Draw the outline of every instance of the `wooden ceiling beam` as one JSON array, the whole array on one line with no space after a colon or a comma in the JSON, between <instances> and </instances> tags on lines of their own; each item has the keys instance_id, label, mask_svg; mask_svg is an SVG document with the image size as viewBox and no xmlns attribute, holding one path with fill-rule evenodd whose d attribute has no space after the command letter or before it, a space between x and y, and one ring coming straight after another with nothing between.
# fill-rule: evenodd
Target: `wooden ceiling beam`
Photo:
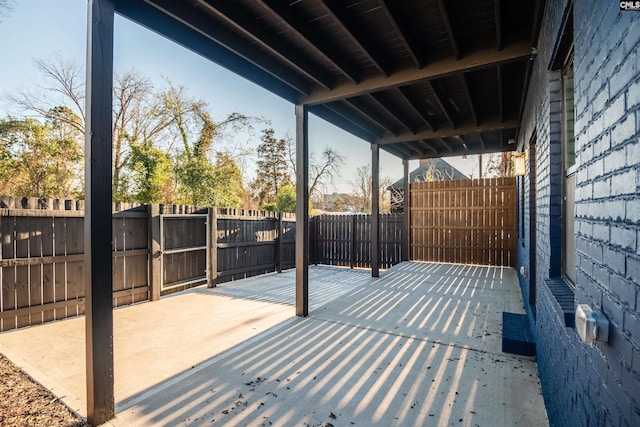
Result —
<instances>
[{"instance_id":1,"label":"wooden ceiling beam","mask_svg":"<svg viewBox=\"0 0 640 427\"><path fill-rule=\"evenodd\" d=\"M454 151L450 144L449 144L445 141L443 137L439 137L441 138L434 138L438 141L450 152L452 152Z\"/></svg>"},{"instance_id":2,"label":"wooden ceiling beam","mask_svg":"<svg viewBox=\"0 0 640 427\"><path fill-rule=\"evenodd\" d=\"M313 106L309 108L309 112L334 125L370 143L373 143L376 137L369 131L362 128L362 127L355 125L352 121L345 119L344 115L336 113L325 105L319 105L317 106Z\"/></svg>"},{"instance_id":3,"label":"wooden ceiling beam","mask_svg":"<svg viewBox=\"0 0 640 427\"><path fill-rule=\"evenodd\" d=\"M393 1L385 0L378 0L378 4L397 34L404 47L418 69L423 67L422 63L416 54L417 50L413 43L413 40L406 31L403 26L398 25L397 12L395 14L391 9L393 5L397 4L397 0Z\"/></svg>"},{"instance_id":4,"label":"wooden ceiling beam","mask_svg":"<svg viewBox=\"0 0 640 427\"><path fill-rule=\"evenodd\" d=\"M384 132L384 128L374 119L370 118L366 115L358 108L354 106L346 100L342 100L331 104L324 104L338 114L343 116L346 120L350 121L355 125L360 127L372 135L379 138L383 136ZM398 133L397 132L392 134L394 135Z\"/></svg>"},{"instance_id":5,"label":"wooden ceiling beam","mask_svg":"<svg viewBox=\"0 0 640 427\"><path fill-rule=\"evenodd\" d=\"M344 7L342 0L321 0L320 2L338 25L349 37L367 57L372 64L386 77L390 74L389 69L381 58L379 58L371 41L361 36L358 30L358 25L347 12Z\"/></svg>"},{"instance_id":6,"label":"wooden ceiling beam","mask_svg":"<svg viewBox=\"0 0 640 427\"><path fill-rule=\"evenodd\" d=\"M289 69L257 49L247 48L239 37L210 26L208 21L199 14L193 13L192 8L175 10L175 2L163 2L173 7L169 10L158 4L154 4L140 0L115 0L116 12L127 19L153 31L217 64L294 103L298 100L299 96L310 92L310 84Z\"/></svg>"},{"instance_id":7,"label":"wooden ceiling beam","mask_svg":"<svg viewBox=\"0 0 640 427\"><path fill-rule=\"evenodd\" d=\"M270 52L289 67L293 68L325 89L329 90L333 87L334 81L333 77L304 57L297 54L292 48L288 46L273 32L263 27L234 2L223 0L197 0L200 5L243 34L264 49ZM161 0L151 0L157 3L161 1L165 3L177 3L173 1ZM199 15L196 9L192 8L194 13ZM210 22L208 27L214 27ZM246 48L246 42L242 48Z\"/></svg>"},{"instance_id":8,"label":"wooden ceiling beam","mask_svg":"<svg viewBox=\"0 0 640 427\"><path fill-rule=\"evenodd\" d=\"M525 66L525 73L521 97L518 113L518 120L522 119L523 114L529 85L529 82L533 65L533 60L529 60Z\"/></svg>"},{"instance_id":9,"label":"wooden ceiling beam","mask_svg":"<svg viewBox=\"0 0 640 427\"><path fill-rule=\"evenodd\" d=\"M332 46L306 23L302 22L300 18L294 15L290 6L280 0L260 0L260 3L268 10L279 17L281 24L287 27L293 32L308 43L317 53L334 66L348 79L354 83L358 83L359 78L359 74L344 56L340 54L334 46Z\"/></svg>"},{"instance_id":10,"label":"wooden ceiling beam","mask_svg":"<svg viewBox=\"0 0 640 427\"><path fill-rule=\"evenodd\" d=\"M482 133L478 133L478 135L481 145L481 147L484 151L485 147L485 143L484 139L482 135Z\"/></svg>"},{"instance_id":11,"label":"wooden ceiling beam","mask_svg":"<svg viewBox=\"0 0 640 427\"><path fill-rule=\"evenodd\" d=\"M390 154L402 159L408 159L410 156L397 149L398 148L394 145L383 145L385 146L380 146L380 149L387 151Z\"/></svg>"},{"instance_id":12,"label":"wooden ceiling beam","mask_svg":"<svg viewBox=\"0 0 640 427\"><path fill-rule=\"evenodd\" d=\"M373 93L369 94L370 98L381 108L388 114L392 116L396 120L404 127L409 130L413 133L417 132L416 131L415 127L410 124L396 112L389 108L387 103L382 99L380 93Z\"/></svg>"},{"instance_id":13,"label":"wooden ceiling beam","mask_svg":"<svg viewBox=\"0 0 640 427\"><path fill-rule=\"evenodd\" d=\"M429 128L433 130L434 128L433 124L431 123L430 119L427 114L415 101L411 95L410 91L404 87L396 88L401 95L405 99L412 109L423 121Z\"/></svg>"},{"instance_id":14,"label":"wooden ceiling beam","mask_svg":"<svg viewBox=\"0 0 640 427\"><path fill-rule=\"evenodd\" d=\"M418 131L415 135L408 132L401 132L396 136L384 136L375 141L377 144L389 144L399 142L403 142L456 136L460 135L477 134L481 132L487 132L496 131L504 129L514 129L518 128L519 124L518 120L511 120L502 122L493 120L485 122L478 126L472 123L468 123L455 128L450 127L446 128L438 128L437 130L425 129Z\"/></svg>"},{"instance_id":15,"label":"wooden ceiling beam","mask_svg":"<svg viewBox=\"0 0 640 427\"><path fill-rule=\"evenodd\" d=\"M435 87L431 81L428 81L427 84L430 89L433 93L436 99L436 101L443 114L444 114L451 127L456 128L456 125L450 114L443 101L443 94Z\"/></svg>"},{"instance_id":16,"label":"wooden ceiling beam","mask_svg":"<svg viewBox=\"0 0 640 427\"><path fill-rule=\"evenodd\" d=\"M445 151L439 152L429 155L426 153L422 156L414 156L409 158L408 160L415 160L423 158L449 157L456 156L480 154L484 154L497 153L508 151L512 151L512 149L503 147L493 146L487 149L483 149L476 146L477 147L470 148L469 152L455 150L452 152ZM379 146L384 149L385 146Z\"/></svg>"},{"instance_id":17,"label":"wooden ceiling beam","mask_svg":"<svg viewBox=\"0 0 640 427\"><path fill-rule=\"evenodd\" d=\"M434 154L438 154L438 151L432 147L432 145L428 143L424 140L413 141L416 143L427 149L433 153ZM424 151L423 154L424 156Z\"/></svg>"},{"instance_id":18,"label":"wooden ceiling beam","mask_svg":"<svg viewBox=\"0 0 640 427\"><path fill-rule=\"evenodd\" d=\"M395 144L391 145L391 147L402 153L404 157L410 157L421 153L413 149L407 144L397 143L399 144Z\"/></svg>"},{"instance_id":19,"label":"wooden ceiling beam","mask_svg":"<svg viewBox=\"0 0 640 427\"><path fill-rule=\"evenodd\" d=\"M503 83L502 68L499 64L497 67L497 82L498 92L497 97L498 95L499 109L499 118L501 122L504 120L504 104L503 87Z\"/></svg>"},{"instance_id":20,"label":"wooden ceiling beam","mask_svg":"<svg viewBox=\"0 0 640 427\"><path fill-rule=\"evenodd\" d=\"M501 10L501 4L500 0L493 0L494 12L495 19L496 25L496 46L497 50L502 50L502 33Z\"/></svg>"},{"instance_id":21,"label":"wooden ceiling beam","mask_svg":"<svg viewBox=\"0 0 640 427\"><path fill-rule=\"evenodd\" d=\"M531 46L525 42L509 44L498 52L494 47L479 49L469 53L459 60L448 58L429 64L418 70L413 67L406 68L393 73L387 77L379 76L373 76L361 79L359 85L349 82L337 83L332 90L320 89L312 89L312 93L308 96L302 96L298 102L307 105L314 105L338 100L396 87L404 86L444 77L462 72L493 67L497 64L506 63L528 59L531 54Z\"/></svg>"},{"instance_id":22,"label":"wooden ceiling beam","mask_svg":"<svg viewBox=\"0 0 640 427\"><path fill-rule=\"evenodd\" d=\"M416 144L410 143L405 143L404 146L405 146L410 150L419 155L424 155L424 152L416 147Z\"/></svg>"},{"instance_id":23,"label":"wooden ceiling beam","mask_svg":"<svg viewBox=\"0 0 640 427\"><path fill-rule=\"evenodd\" d=\"M393 135L398 135L398 130L385 121L367 111L366 107L354 97L343 101L350 105L350 106L358 111L358 113L362 115L372 122L376 123L389 133Z\"/></svg>"},{"instance_id":24,"label":"wooden ceiling beam","mask_svg":"<svg viewBox=\"0 0 640 427\"><path fill-rule=\"evenodd\" d=\"M478 119L476 111L471 94L468 83L466 73L462 73L461 78L466 96L475 124L478 125Z\"/></svg>"},{"instance_id":25,"label":"wooden ceiling beam","mask_svg":"<svg viewBox=\"0 0 640 427\"><path fill-rule=\"evenodd\" d=\"M448 35L454 56L457 60L461 58L460 52L451 23L448 12L447 11L446 6L443 0L438 0L438 3Z\"/></svg>"}]
</instances>

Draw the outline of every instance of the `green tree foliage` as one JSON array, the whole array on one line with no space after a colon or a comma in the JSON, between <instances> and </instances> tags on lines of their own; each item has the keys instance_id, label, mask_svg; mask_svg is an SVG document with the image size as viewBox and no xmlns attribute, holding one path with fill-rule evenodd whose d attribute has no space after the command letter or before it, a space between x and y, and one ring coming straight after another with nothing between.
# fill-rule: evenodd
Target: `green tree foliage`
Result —
<instances>
[{"instance_id":1,"label":"green tree foliage","mask_svg":"<svg viewBox=\"0 0 640 427\"><path fill-rule=\"evenodd\" d=\"M171 203L173 191L173 161L170 155L155 147L151 143L143 142L139 144L132 144L131 151L130 164L134 174L134 199L141 203Z\"/></svg>"},{"instance_id":2,"label":"green tree foliage","mask_svg":"<svg viewBox=\"0 0 640 427\"><path fill-rule=\"evenodd\" d=\"M217 152L216 155L216 160L214 164L213 185L214 190L213 199L213 206L232 208L240 208L243 204L243 196L245 191L243 185L241 172L234 160L229 154Z\"/></svg>"},{"instance_id":3,"label":"green tree foliage","mask_svg":"<svg viewBox=\"0 0 640 427\"><path fill-rule=\"evenodd\" d=\"M204 206L213 205L214 187L214 168L205 157L198 157L191 155L187 152L184 152L178 156L176 168L177 188L177 192L175 199L178 203L199 206Z\"/></svg>"},{"instance_id":4,"label":"green tree foliage","mask_svg":"<svg viewBox=\"0 0 640 427\"><path fill-rule=\"evenodd\" d=\"M275 210L279 212L290 212L292 213L296 211L296 192L293 186L288 185L280 188L275 200Z\"/></svg>"},{"instance_id":5,"label":"green tree foliage","mask_svg":"<svg viewBox=\"0 0 640 427\"><path fill-rule=\"evenodd\" d=\"M35 119L18 120L10 117L0 121L0 181L4 193L32 197L77 197L81 189L81 170L78 166L82 157L81 137L76 130L68 126L62 121L53 119L43 123ZM61 107L55 114L66 116L73 113Z\"/></svg>"},{"instance_id":6,"label":"green tree foliage","mask_svg":"<svg viewBox=\"0 0 640 427\"><path fill-rule=\"evenodd\" d=\"M285 139L276 139L273 128L263 130L262 141L257 150L258 157L256 178L253 183L253 189L260 206L271 203L275 203L276 196L282 187L292 185L287 160L287 143Z\"/></svg>"},{"instance_id":7,"label":"green tree foliage","mask_svg":"<svg viewBox=\"0 0 640 427\"><path fill-rule=\"evenodd\" d=\"M334 199L331 210L335 212L342 212L346 210L345 207L345 203L342 197L339 196Z\"/></svg>"},{"instance_id":8,"label":"green tree foliage","mask_svg":"<svg viewBox=\"0 0 640 427\"><path fill-rule=\"evenodd\" d=\"M238 113L232 113L219 123L214 122L204 102L193 100L187 97L183 86L171 86L160 95L164 109L170 118L170 128L175 131L175 135L180 144L180 151L175 160L176 180L176 193L174 198L177 202L200 206L241 207L244 190L242 186L242 177L239 169L229 154L215 151L213 146L215 141L227 127L236 127L249 126L253 119ZM212 155L215 159L212 163L210 159Z\"/></svg>"}]
</instances>

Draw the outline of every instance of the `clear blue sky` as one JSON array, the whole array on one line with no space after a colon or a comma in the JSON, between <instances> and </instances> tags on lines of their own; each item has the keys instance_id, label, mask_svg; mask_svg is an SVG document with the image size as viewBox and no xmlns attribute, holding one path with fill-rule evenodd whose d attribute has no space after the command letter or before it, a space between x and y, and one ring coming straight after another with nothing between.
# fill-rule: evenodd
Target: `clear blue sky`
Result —
<instances>
[{"instance_id":1,"label":"clear blue sky","mask_svg":"<svg viewBox=\"0 0 640 427\"><path fill-rule=\"evenodd\" d=\"M234 111L253 116L261 116L271 121L278 137L295 134L294 106L223 68L121 17L116 15L114 65L116 71L135 70L160 87L163 83L163 77L169 78L174 84L185 86L191 95L208 103L214 118L221 118ZM20 113L6 101L4 95L36 83L39 76L34 66L34 59L45 59L57 54L84 66L86 47L86 0L20 0L13 2L13 9L8 16L0 16L0 117ZM370 145L363 141L316 117L311 114L309 128L311 152L320 152L326 147L333 147L347 159L341 176L335 180L335 186L328 191L346 192L358 166L370 163ZM381 176L388 176L394 181L402 176L402 160L381 151ZM469 159L464 161L453 161L456 167L467 173L478 160ZM259 131L248 144L255 147L259 142ZM254 168L250 159L247 172L253 175ZM411 162L411 168L417 166L417 162Z\"/></svg>"}]
</instances>

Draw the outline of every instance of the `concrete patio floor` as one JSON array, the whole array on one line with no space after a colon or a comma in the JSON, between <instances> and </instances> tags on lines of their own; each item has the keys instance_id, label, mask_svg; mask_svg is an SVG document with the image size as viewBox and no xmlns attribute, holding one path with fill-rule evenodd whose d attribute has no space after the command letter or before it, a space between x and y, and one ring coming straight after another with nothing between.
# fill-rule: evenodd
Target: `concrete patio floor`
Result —
<instances>
[{"instance_id":1,"label":"concrete patio floor","mask_svg":"<svg viewBox=\"0 0 640 427\"><path fill-rule=\"evenodd\" d=\"M509 268L406 262L382 273L380 279L369 278L369 272L322 266L310 268L310 317L293 318L294 272L261 276L221 285L216 289L197 288L148 303L114 311L114 344L117 417L111 424L118 426L143 425L354 425L458 425L478 426L548 425L534 358L501 353L501 311L524 312L515 271ZM0 334L0 351L57 394L73 408L84 414L84 319L78 318Z\"/></svg>"}]
</instances>

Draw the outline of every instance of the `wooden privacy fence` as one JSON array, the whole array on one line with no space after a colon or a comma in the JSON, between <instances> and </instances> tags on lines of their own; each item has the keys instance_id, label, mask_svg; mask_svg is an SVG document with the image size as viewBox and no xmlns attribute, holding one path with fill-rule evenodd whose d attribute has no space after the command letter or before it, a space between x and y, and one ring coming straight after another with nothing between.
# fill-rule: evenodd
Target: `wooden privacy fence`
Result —
<instances>
[{"instance_id":1,"label":"wooden privacy fence","mask_svg":"<svg viewBox=\"0 0 640 427\"><path fill-rule=\"evenodd\" d=\"M479 264L486 265L515 266L516 224L515 212L516 206L516 193L515 178L493 178L487 179L429 182L410 184L410 255L412 260Z\"/></svg>"},{"instance_id":2,"label":"wooden privacy fence","mask_svg":"<svg viewBox=\"0 0 640 427\"><path fill-rule=\"evenodd\" d=\"M0 331L11 329L84 314L84 221L83 202L36 199L18 199L2 197L0 201L0 281L2 285L0 296ZM149 289L147 216L146 207L135 207L113 204L113 294L114 306L122 306L147 299Z\"/></svg>"},{"instance_id":3,"label":"wooden privacy fence","mask_svg":"<svg viewBox=\"0 0 640 427\"><path fill-rule=\"evenodd\" d=\"M116 307L150 299L155 300L162 295L205 283L209 285L293 267L295 263L295 220L293 214L179 206L113 204L113 300ZM84 221L83 202L45 199L0 197L0 331L84 314ZM410 255L413 260L455 262L514 266L515 259L515 180L511 178L467 181L452 181L412 184L410 194ZM310 261L314 263L370 268L370 215L324 215L310 218ZM389 214L380 217L380 268L388 268L401 261L402 214Z\"/></svg>"},{"instance_id":4,"label":"wooden privacy fence","mask_svg":"<svg viewBox=\"0 0 640 427\"><path fill-rule=\"evenodd\" d=\"M115 203L113 207L113 302L116 307L151 299L205 283L214 284L293 267L295 260L295 221L293 215L269 212L239 211L210 208L200 209L187 206L161 205L134 205ZM84 205L83 201L0 197L0 281L2 288L0 295L0 331L13 329L84 314Z\"/></svg>"},{"instance_id":5,"label":"wooden privacy fence","mask_svg":"<svg viewBox=\"0 0 640 427\"><path fill-rule=\"evenodd\" d=\"M234 209L218 209L215 221L217 228L214 232L217 244L216 258L212 261L217 267L217 283L244 278L249 276L287 269L295 266L295 214L287 213L256 211L249 211L245 213Z\"/></svg>"},{"instance_id":6,"label":"wooden privacy fence","mask_svg":"<svg viewBox=\"0 0 640 427\"><path fill-rule=\"evenodd\" d=\"M316 264L323 264L367 268L371 267L370 241L371 223L371 215L359 214L361 215L323 215L312 217L310 221L310 260ZM380 268L387 269L401 261L402 227L402 214L382 214L380 218Z\"/></svg>"}]
</instances>

